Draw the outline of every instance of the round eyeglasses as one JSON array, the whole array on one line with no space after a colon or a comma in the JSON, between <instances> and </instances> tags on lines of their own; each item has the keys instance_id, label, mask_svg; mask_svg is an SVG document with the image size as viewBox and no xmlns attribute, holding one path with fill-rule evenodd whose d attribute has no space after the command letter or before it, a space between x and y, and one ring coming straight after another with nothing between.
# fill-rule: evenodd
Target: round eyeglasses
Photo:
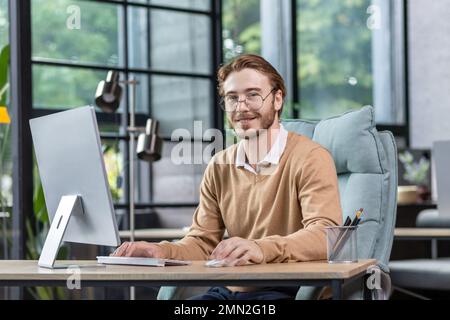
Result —
<instances>
[{"instance_id":1,"label":"round eyeglasses","mask_svg":"<svg viewBox=\"0 0 450 320\"><path fill-rule=\"evenodd\" d=\"M236 94L229 94L221 99L220 105L223 110L227 112L234 112L237 108L240 103L244 102L251 111L257 111L262 108L264 102L268 97L271 94L275 91L275 87L264 97L256 92L251 92L247 93L244 100L239 100L239 96Z\"/></svg>"}]
</instances>

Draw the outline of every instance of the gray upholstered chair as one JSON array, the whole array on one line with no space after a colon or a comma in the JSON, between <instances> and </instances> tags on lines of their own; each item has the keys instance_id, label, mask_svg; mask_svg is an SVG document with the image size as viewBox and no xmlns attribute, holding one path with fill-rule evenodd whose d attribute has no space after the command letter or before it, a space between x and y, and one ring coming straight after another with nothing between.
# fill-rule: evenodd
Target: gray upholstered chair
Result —
<instances>
[{"instance_id":1,"label":"gray upholstered chair","mask_svg":"<svg viewBox=\"0 0 450 320\"><path fill-rule=\"evenodd\" d=\"M344 214L344 218L348 215L354 216L357 209L364 207L364 212L358 232L358 254L360 259L373 258L378 260L378 265L382 272L382 289L386 290L390 289L388 262L392 246L397 204L397 153L394 138L390 132L378 132L375 126L374 111L372 107L367 106L360 109L348 112L342 115L320 121L284 120L283 124L286 129L309 137L319 143L330 151L334 159L338 175L340 194ZM158 296L159 299L183 299L191 292L185 288L169 287L162 287ZM356 299L363 298L363 283L354 283L344 287L344 296L349 299ZM297 295L297 299L316 299L323 288L301 287ZM374 298L382 298L387 296L374 295ZM199 288L195 293L206 290Z\"/></svg>"}]
</instances>

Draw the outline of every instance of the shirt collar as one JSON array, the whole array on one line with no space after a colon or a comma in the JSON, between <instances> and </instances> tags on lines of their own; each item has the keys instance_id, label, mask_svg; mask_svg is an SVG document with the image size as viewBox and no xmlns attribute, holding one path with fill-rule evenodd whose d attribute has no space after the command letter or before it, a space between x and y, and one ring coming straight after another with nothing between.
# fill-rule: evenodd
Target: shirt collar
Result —
<instances>
[{"instance_id":1,"label":"shirt collar","mask_svg":"<svg viewBox=\"0 0 450 320\"><path fill-rule=\"evenodd\" d=\"M270 164L277 165L284 151L287 141L288 133L282 125L280 124L279 134L278 135L270 150L262 160L257 164L260 165L266 166ZM245 166L246 162L246 158L244 145L244 141L242 139L238 144L236 158L235 163L237 167L241 167Z\"/></svg>"}]
</instances>

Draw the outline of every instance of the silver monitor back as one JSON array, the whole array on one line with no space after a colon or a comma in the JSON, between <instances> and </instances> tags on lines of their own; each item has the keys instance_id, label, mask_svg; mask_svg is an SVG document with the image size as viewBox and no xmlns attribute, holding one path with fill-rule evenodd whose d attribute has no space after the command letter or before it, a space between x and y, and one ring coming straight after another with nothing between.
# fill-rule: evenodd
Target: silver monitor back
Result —
<instances>
[{"instance_id":1,"label":"silver monitor back","mask_svg":"<svg viewBox=\"0 0 450 320\"><path fill-rule=\"evenodd\" d=\"M437 194L437 203L439 215L450 216L450 141L435 141L433 144L432 154L432 158L434 163L435 171Z\"/></svg>"},{"instance_id":2,"label":"silver monitor back","mask_svg":"<svg viewBox=\"0 0 450 320\"><path fill-rule=\"evenodd\" d=\"M36 157L50 220L52 221L61 199L64 195L77 195L81 196L84 213L71 216L62 241L110 246L119 246L120 240L112 200L108 183L94 107L87 106L69 110L30 120L30 124Z\"/></svg>"}]
</instances>

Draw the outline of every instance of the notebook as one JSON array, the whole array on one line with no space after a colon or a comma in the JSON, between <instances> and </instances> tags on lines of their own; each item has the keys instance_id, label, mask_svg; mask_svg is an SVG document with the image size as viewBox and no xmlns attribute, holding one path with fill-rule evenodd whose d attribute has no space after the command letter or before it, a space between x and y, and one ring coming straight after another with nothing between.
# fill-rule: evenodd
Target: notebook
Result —
<instances>
[{"instance_id":1,"label":"notebook","mask_svg":"<svg viewBox=\"0 0 450 320\"><path fill-rule=\"evenodd\" d=\"M97 256L97 262L100 264L123 265L128 265L151 266L156 266L160 267L165 266L177 266L190 265L191 261L180 260L166 259L156 258L134 257L127 257L105 256Z\"/></svg>"}]
</instances>

